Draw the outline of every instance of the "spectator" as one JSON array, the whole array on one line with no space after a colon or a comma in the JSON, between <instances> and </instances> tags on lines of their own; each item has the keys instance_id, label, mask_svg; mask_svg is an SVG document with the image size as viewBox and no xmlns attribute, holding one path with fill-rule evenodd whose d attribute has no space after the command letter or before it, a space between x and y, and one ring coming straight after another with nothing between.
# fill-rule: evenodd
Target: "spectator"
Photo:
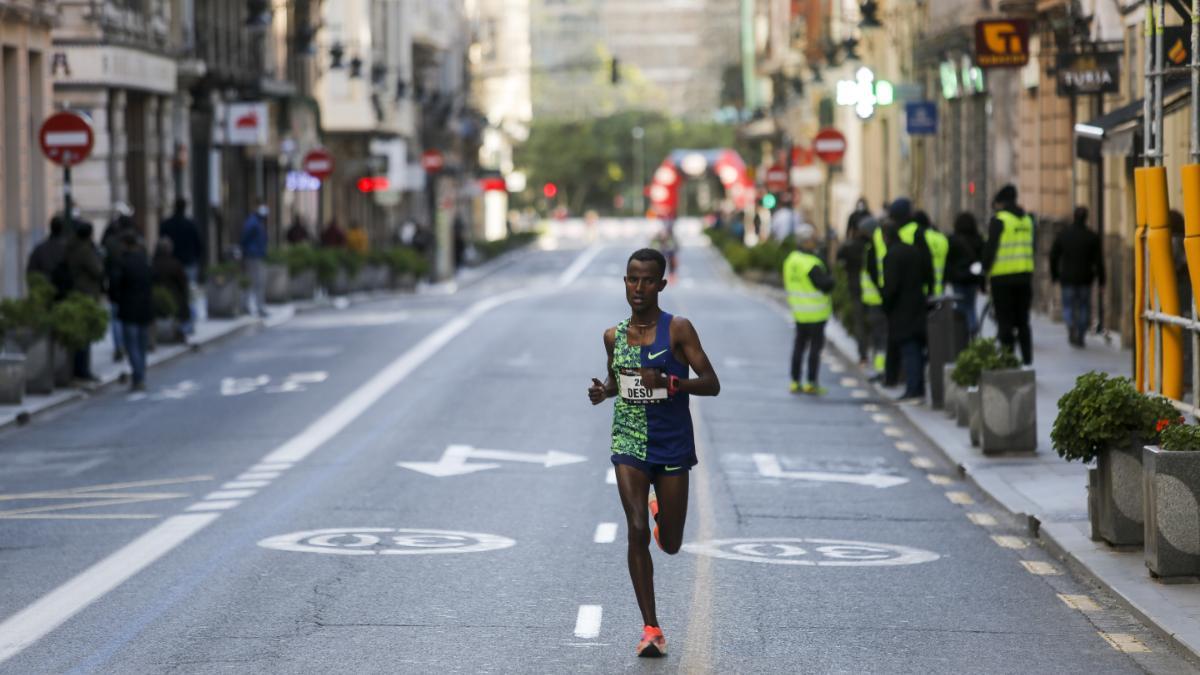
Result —
<instances>
[{"instance_id":1,"label":"spectator","mask_svg":"<svg viewBox=\"0 0 1200 675\"><path fill-rule=\"evenodd\" d=\"M366 254L369 248L369 242L367 230L360 223L354 222L346 233L345 238L346 247L355 252L361 254Z\"/></svg>"},{"instance_id":2,"label":"spectator","mask_svg":"<svg viewBox=\"0 0 1200 675\"><path fill-rule=\"evenodd\" d=\"M924 399L924 362L926 314L926 297L924 289L932 285L933 271L926 258L916 246L901 241L896 224L892 223L885 227L884 238L887 248L884 264L884 277L886 281L881 291L883 307L888 319L888 342L896 345L905 375L905 390L898 400L908 403L918 403Z\"/></svg>"},{"instance_id":3,"label":"spectator","mask_svg":"<svg viewBox=\"0 0 1200 675\"><path fill-rule=\"evenodd\" d=\"M863 292L864 257L869 240L862 236L860 224L865 219L852 217L848 225L846 241L838 248L837 261L844 273L851 305L851 326L848 326L856 340L860 365L866 365L868 356L866 321Z\"/></svg>"},{"instance_id":4,"label":"spectator","mask_svg":"<svg viewBox=\"0 0 1200 675\"><path fill-rule=\"evenodd\" d=\"M132 233L137 239L138 235L136 225L132 219L134 211L124 201L118 201L114 206L115 216L107 226L101 240L101 246L104 256L106 275L111 279L123 251L121 240L125 232ZM125 359L124 332L119 317L119 308L110 291L110 322L113 344L113 362L119 362Z\"/></svg>"},{"instance_id":5,"label":"spectator","mask_svg":"<svg viewBox=\"0 0 1200 675\"><path fill-rule=\"evenodd\" d=\"M311 236L308 230L304 225L298 215L294 215L292 224L286 232L286 241L291 245L298 245L307 243L311 240Z\"/></svg>"},{"instance_id":6,"label":"spectator","mask_svg":"<svg viewBox=\"0 0 1200 675\"><path fill-rule=\"evenodd\" d=\"M983 265L989 276L988 283L998 328L998 340L1003 348L1013 352L1015 344L1019 343L1023 363L1030 366L1033 360L1032 337L1030 322L1030 313L1032 302L1032 280L1035 263L1034 254L1035 230L1033 220L1017 203L1018 193L1014 186L1006 185L998 191L993 201L995 213L989 224L989 233L984 252Z\"/></svg>"},{"instance_id":7,"label":"spectator","mask_svg":"<svg viewBox=\"0 0 1200 675\"><path fill-rule=\"evenodd\" d=\"M1088 228L1088 208L1080 206L1075 209L1072 223L1056 235L1050 251L1050 273L1053 282L1061 285L1064 324L1067 326L1069 344L1083 348L1091 317L1091 296L1093 283L1098 282L1102 289L1105 284L1105 273L1099 236Z\"/></svg>"},{"instance_id":8,"label":"spectator","mask_svg":"<svg viewBox=\"0 0 1200 675\"><path fill-rule=\"evenodd\" d=\"M946 264L946 277L952 287L955 298L955 308L964 318L969 336L973 337L977 335L979 330L976 302L977 293L983 288L984 282L982 260L984 241L979 231L976 218L970 212L962 212L955 218L954 231L950 238Z\"/></svg>"},{"instance_id":9,"label":"spectator","mask_svg":"<svg viewBox=\"0 0 1200 675\"><path fill-rule=\"evenodd\" d=\"M69 242L68 221L59 215L51 219L49 236L35 247L30 254L26 269L26 275L39 274L55 286L57 300L63 297L72 289L72 281L67 261L67 249Z\"/></svg>"},{"instance_id":10,"label":"spectator","mask_svg":"<svg viewBox=\"0 0 1200 675\"><path fill-rule=\"evenodd\" d=\"M148 347L149 327L153 320L152 291L152 273L146 253L134 231L126 231L121 234L120 245L109 282L110 295L118 309L118 317L122 327L124 343L132 373L131 391L145 391L146 355Z\"/></svg>"},{"instance_id":11,"label":"spectator","mask_svg":"<svg viewBox=\"0 0 1200 675\"><path fill-rule=\"evenodd\" d=\"M66 261L74 291L84 294L100 302L105 295L106 277L104 263L93 241L93 226L89 223L84 222L79 224L75 234L67 246ZM74 353L74 377L89 382L95 382L99 379L93 373L91 367L91 350L90 345Z\"/></svg>"},{"instance_id":12,"label":"spectator","mask_svg":"<svg viewBox=\"0 0 1200 675\"><path fill-rule=\"evenodd\" d=\"M163 288L170 293L175 302L176 308L176 317L180 323L181 327L189 323L192 315L188 302L190 288L189 281L183 266L174 254L172 240L164 237L158 243L152 265L152 278L154 286Z\"/></svg>"},{"instance_id":13,"label":"spectator","mask_svg":"<svg viewBox=\"0 0 1200 675\"><path fill-rule=\"evenodd\" d=\"M772 213L770 224L770 235L773 240L777 242L783 242L785 239L794 234L799 223L799 219L796 213L791 207L790 203L786 201L781 201L779 207Z\"/></svg>"},{"instance_id":14,"label":"spectator","mask_svg":"<svg viewBox=\"0 0 1200 675\"><path fill-rule=\"evenodd\" d=\"M173 253L184 271L189 285L183 301L185 305L189 303L193 288L199 283L200 269L204 260L205 251L203 239L195 222L186 216L187 201L179 197L175 202L173 216L160 224L160 235L171 241ZM189 307L186 313L187 318L181 324L184 335L190 335L194 331L191 318L195 313L194 309Z\"/></svg>"},{"instance_id":15,"label":"spectator","mask_svg":"<svg viewBox=\"0 0 1200 675\"><path fill-rule=\"evenodd\" d=\"M329 248L340 248L346 246L346 234L341 228L336 220L331 220L324 229L321 234L320 240L321 246Z\"/></svg>"},{"instance_id":16,"label":"spectator","mask_svg":"<svg viewBox=\"0 0 1200 675\"><path fill-rule=\"evenodd\" d=\"M245 270L250 282L250 294L248 300L253 300L254 305L253 310L261 317L267 317L265 298L266 273L265 262L268 247L267 220L270 211L265 204L260 204L256 211L249 216L244 223L240 242Z\"/></svg>"}]
</instances>

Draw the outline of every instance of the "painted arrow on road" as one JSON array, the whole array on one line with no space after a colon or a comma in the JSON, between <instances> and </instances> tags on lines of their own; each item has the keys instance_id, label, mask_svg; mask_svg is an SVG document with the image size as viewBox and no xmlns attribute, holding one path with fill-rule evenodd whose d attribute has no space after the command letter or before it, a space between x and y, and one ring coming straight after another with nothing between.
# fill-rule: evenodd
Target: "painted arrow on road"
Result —
<instances>
[{"instance_id":1,"label":"painted arrow on road","mask_svg":"<svg viewBox=\"0 0 1200 675\"><path fill-rule=\"evenodd\" d=\"M753 458L759 473L765 477L824 482L846 483L878 488L885 488L892 487L909 482L907 478L878 473L861 474L805 471L785 471L782 467L777 456L769 453L754 453Z\"/></svg>"},{"instance_id":2,"label":"painted arrow on road","mask_svg":"<svg viewBox=\"0 0 1200 675\"><path fill-rule=\"evenodd\" d=\"M397 466L437 477L462 475L485 470L498 468L502 465L493 462L477 463L467 463L471 459L520 462L538 464L548 468L586 461L586 457L552 450L544 453L531 453L474 448L468 445L449 445L438 462L398 462Z\"/></svg>"}]
</instances>

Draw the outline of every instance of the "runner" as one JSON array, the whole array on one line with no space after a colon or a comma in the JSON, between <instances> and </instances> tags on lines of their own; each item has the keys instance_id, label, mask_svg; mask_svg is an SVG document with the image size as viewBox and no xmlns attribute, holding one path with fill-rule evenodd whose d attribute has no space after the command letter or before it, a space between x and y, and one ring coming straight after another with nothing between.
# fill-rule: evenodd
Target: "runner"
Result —
<instances>
[{"instance_id":1,"label":"runner","mask_svg":"<svg viewBox=\"0 0 1200 675\"><path fill-rule=\"evenodd\" d=\"M673 555L680 550L687 510L689 471L697 462L688 395L717 396L721 386L691 322L660 310L657 296L666 286L666 259L658 250L640 249L629 257L625 279L626 298L633 315L603 334L608 360L606 381L594 379L588 393L593 406L616 396L612 430L612 456L620 497L627 518L629 571L645 626L636 653L644 657L665 656L668 648L656 615L648 515L654 517L653 537L662 551ZM698 376L688 380L689 368Z\"/></svg>"},{"instance_id":2,"label":"runner","mask_svg":"<svg viewBox=\"0 0 1200 675\"><path fill-rule=\"evenodd\" d=\"M668 283L676 283L679 260L678 243L673 233L674 220L667 219L663 224L663 228L652 238L652 247L662 252L667 262L667 270Z\"/></svg>"}]
</instances>

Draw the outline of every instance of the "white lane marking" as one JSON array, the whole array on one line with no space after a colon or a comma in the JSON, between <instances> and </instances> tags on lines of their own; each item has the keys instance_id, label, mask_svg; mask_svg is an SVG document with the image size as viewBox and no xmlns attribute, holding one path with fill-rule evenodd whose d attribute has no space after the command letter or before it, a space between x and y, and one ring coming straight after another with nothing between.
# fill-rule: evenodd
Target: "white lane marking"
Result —
<instances>
[{"instance_id":1,"label":"white lane marking","mask_svg":"<svg viewBox=\"0 0 1200 675\"><path fill-rule=\"evenodd\" d=\"M292 465L288 464L258 464L246 470L248 472L281 472L290 469Z\"/></svg>"},{"instance_id":2,"label":"white lane marking","mask_svg":"<svg viewBox=\"0 0 1200 675\"><path fill-rule=\"evenodd\" d=\"M850 377L844 377L840 379L840 384L844 387L853 387L858 386L859 382L856 378Z\"/></svg>"},{"instance_id":3,"label":"white lane marking","mask_svg":"<svg viewBox=\"0 0 1200 675\"><path fill-rule=\"evenodd\" d=\"M845 371L845 367L837 363L830 363L828 366L829 371L832 373L838 374Z\"/></svg>"},{"instance_id":4,"label":"white lane marking","mask_svg":"<svg viewBox=\"0 0 1200 675\"><path fill-rule=\"evenodd\" d=\"M236 480L242 481L271 480L279 476L281 472L273 471L267 471L265 472L247 472L239 475Z\"/></svg>"},{"instance_id":5,"label":"white lane marking","mask_svg":"<svg viewBox=\"0 0 1200 675\"><path fill-rule=\"evenodd\" d=\"M616 478L616 474L615 467L610 467L606 474L606 483L611 485L615 485L617 483Z\"/></svg>"},{"instance_id":6,"label":"white lane marking","mask_svg":"<svg viewBox=\"0 0 1200 675\"><path fill-rule=\"evenodd\" d=\"M618 524L614 522L604 522L597 525L593 539L594 543L614 543L618 529Z\"/></svg>"},{"instance_id":7,"label":"white lane marking","mask_svg":"<svg viewBox=\"0 0 1200 675\"><path fill-rule=\"evenodd\" d=\"M554 450L543 453L518 452L503 450L480 449L467 445L449 445L438 462L398 462L397 466L440 478L461 475L489 469L499 468L501 464L491 463L483 463L467 464L468 460L473 458L541 464L544 468L549 468L586 461L586 457Z\"/></svg>"},{"instance_id":8,"label":"white lane marking","mask_svg":"<svg viewBox=\"0 0 1200 675\"><path fill-rule=\"evenodd\" d=\"M953 479L948 476L937 474L928 474L927 479L932 483L936 485L943 486L949 485L953 483Z\"/></svg>"},{"instance_id":9,"label":"white lane marking","mask_svg":"<svg viewBox=\"0 0 1200 675\"><path fill-rule=\"evenodd\" d=\"M193 512L216 511L222 511L230 509L240 504L240 500L224 500L222 501L204 501L198 502L188 507L185 511Z\"/></svg>"},{"instance_id":10,"label":"white lane marking","mask_svg":"<svg viewBox=\"0 0 1200 675\"><path fill-rule=\"evenodd\" d=\"M604 248L601 246L592 246L579 255L568 268L563 271L558 279L558 287L565 287L577 280L582 273L587 267Z\"/></svg>"},{"instance_id":11,"label":"white lane marking","mask_svg":"<svg viewBox=\"0 0 1200 675\"><path fill-rule=\"evenodd\" d=\"M215 520L219 514L194 514L173 516L20 611L0 624L0 664L45 636L84 608L148 566L182 542Z\"/></svg>"},{"instance_id":12,"label":"white lane marking","mask_svg":"<svg viewBox=\"0 0 1200 675\"><path fill-rule=\"evenodd\" d=\"M1100 611L1101 607L1087 595L1061 594L1057 595L1067 606L1082 612L1093 612Z\"/></svg>"},{"instance_id":13,"label":"white lane marking","mask_svg":"<svg viewBox=\"0 0 1200 675\"><path fill-rule=\"evenodd\" d=\"M769 478L777 478L824 482L846 483L879 488L887 488L897 486L908 482L907 478L874 472L865 474L806 471L785 471L776 455L769 453L754 453L753 459L760 475Z\"/></svg>"},{"instance_id":14,"label":"white lane marking","mask_svg":"<svg viewBox=\"0 0 1200 675\"><path fill-rule=\"evenodd\" d=\"M600 630L602 619L602 605L581 605L578 611L576 623L574 631L574 636L582 639L592 639L598 637Z\"/></svg>"},{"instance_id":15,"label":"white lane marking","mask_svg":"<svg viewBox=\"0 0 1200 675\"><path fill-rule=\"evenodd\" d=\"M1032 574L1045 576L1050 575L1057 575L1061 574L1057 567L1050 563L1039 561L1035 561L1021 560L1020 563L1026 570Z\"/></svg>"},{"instance_id":16,"label":"white lane marking","mask_svg":"<svg viewBox=\"0 0 1200 675\"><path fill-rule=\"evenodd\" d=\"M898 441L894 443L894 447L898 450L909 453L914 453L917 451L917 447L913 443L906 441Z\"/></svg>"},{"instance_id":17,"label":"white lane marking","mask_svg":"<svg viewBox=\"0 0 1200 675\"><path fill-rule=\"evenodd\" d=\"M967 517L973 524L984 527L992 527L998 524L996 519L992 515L984 513L968 513Z\"/></svg>"},{"instance_id":18,"label":"white lane marking","mask_svg":"<svg viewBox=\"0 0 1200 675\"><path fill-rule=\"evenodd\" d=\"M98 519L99 515L64 514L60 512L88 508L120 505L188 497L189 493L148 493L127 491L131 488L154 487L212 480L212 476L195 476L186 478L153 480L86 486L67 489L24 493L0 494L0 502L45 501L59 502L55 504L0 510L0 519L51 519L55 518L72 519ZM111 519L156 517L144 514L113 514L104 516Z\"/></svg>"},{"instance_id":19,"label":"white lane marking","mask_svg":"<svg viewBox=\"0 0 1200 675\"><path fill-rule=\"evenodd\" d=\"M878 412L880 409L879 405L872 403L863 404L861 409L865 412L869 413Z\"/></svg>"},{"instance_id":20,"label":"white lane marking","mask_svg":"<svg viewBox=\"0 0 1200 675\"><path fill-rule=\"evenodd\" d=\"M926 470L934 468L934 463L930 460L926 458L917 456L910 459L911 465L917 468Z\"/></svg>"},{"instance_id":21,"label":"white lane marking","mask_svg":"<svg viewBox=\"0 0 1200 675\"><path fill-rule=\"evenodd\" d=\"M859 389L855 389L850 392L850 397L853 399L863 399L868 398L869 394L864 390Z\"/></svg>"},{"instance_id":22,"label":"white lane marking","mask_svg":"<svg viewBox=\"0 0 1200 675\"><path fill-rule=\"evenodd\" d=\"M1003 548L1018 550L1027 548L1028 544L1025 540L1017 536L1001 535L993 535L991 538L997 545Z\"/></svg>"},{"instance_id":23,"label":"white lane marking","mask_svg":"<svg viewBox=\"0 0 1200 675\"><path fill-rule=\"evenodd\" d=\"M1135 636L1130 634L1114 633L1109 633L1098 631L1098 634L1115 649L1124 653L1144 653L1152 651Z\"/></svg>"},{"instance_id":24,"label":"white lane marking","mask_svg":"<svg viewBox=\"0 0 1200 675\"><path fill-rule=\"evenodd\" d=\"M244 499L253 496L258 491L253 489L235 489L233 490L225 490L212 492L203 498L206 501L218 501L234 499Z\"/></svg>"},{"instance_id":25,"label":"white lane marking","mask_svg":"<svg viewBox=\"0 0 1200 675\"><path fill-rule=\"evenodd\" d=\"M971 505L975 503L970 494L960 491L951 491L945 493L946 498L954 504L963 505Z\"/></svg>"},{"instance_id":26,"label":"white lane marking","mask_svg":"<svg viewBox=\"0 0 1200 675\"><path fill-rule=\"evenodd\" d=\"M900 428L888 426L883 429L883 433L887 436L893 438L901 438L904 436L904 432Z\"/></svg>"},{"instance_id":27,"label":"white lane marking","mask_svg":"<svg viewBox=\"0 0 1200 675\"><path fill-rule=\"evenodd\" d=\"M872 415L872 420L877 423L884 424L891 423L892 419L889 415L881 413L877 413Z\"/></svg>"},{"instance_id":28,"label":"white lane marking","mask_svg":"<svg viewBox=\"0 0 1200 675\"><path fill-rule=\"evenodd\" d=\"M233 490L252 488L259 488L264 487L270 484L270 481L262 480L254 480L250 481L233 481L224 483L221 487L222 489Z\"/></svg>"}]
</instances>

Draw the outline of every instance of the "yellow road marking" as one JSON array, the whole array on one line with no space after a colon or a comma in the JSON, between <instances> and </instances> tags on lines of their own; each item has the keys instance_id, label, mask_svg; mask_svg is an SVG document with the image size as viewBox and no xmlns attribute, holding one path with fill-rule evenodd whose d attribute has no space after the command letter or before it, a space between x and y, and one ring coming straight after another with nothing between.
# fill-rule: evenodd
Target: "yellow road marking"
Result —
<instances>
[{"instance_id":1,"label":"yellow road marking","mask_svg":"<svg viewBox=\"0 0 1200 675\"><path fill-rule=\"evenodd\" d=\"M1027 542L1023 539L1017 536L997 535L993 535L991 538L996 544L1004 548L1019 550L1027 548L1028 546Z\"/></svg>"},{"instance_id":2,"label":"yellow road marking","mask_svg":"<svg viewBox=\"0 0 1200 675\"><path fill-rule=\"evenodd\" d=\"M979 526L990 527L998 525L996 520L992 515L984 513L968 513L967 516L971 522Z\"/></svg>"},{"instance_id":3,"label":"yellow road marking","mask_svg":"<svg viewBox=\"0 0 1200 675\"><path fill-rule=\"evenodd\" d=\"M1058 594L1058 597L1070 608L1083 612L1095 612L1101 610L1100 606L1087 595Z\"/></svg>"},{"instance_id":4,"label":"yellow road marking","mask_svg":"<svg viewBox=\"0 0 1200 675\"><path fill-rule=\"evenodd\" d=\"M959 491L953 491L945 493L946 498L953 503L961 505L969 505L975 503L972 497L968 493Z\"/></svg>"},{"instance_id":5,"label":"yellow road marking","mask_svg":"<svg viewBox=\"0 0 1200 675\"><path fill-rule=\"evenodd\" d=\"M1030 573L1036 575L1057 575L1062 573L1057 567L1050 563L1039 561L1020 560L1020 564Z\"/></svg>"},{"instance_id":6,"label":"yellow road marking","mask_svg":"<svg viewBox=\"0 0 1200 675\"><path fill-rule=\"evenodd\" d=\"M927 478L932 484L944 486L952 484L953 480L951 477L939 474L928 474Z\"/></svg>"},{"instance_id":7,"label":"yellow road marking","mask_svg":"<svg viewBox=\"0 0 1200 675\"><path fill-rule=\"evenodd\" d=\"M921 469L932 469L936 465L930 460L923 457L912 457L909 462L915 467Z\"/></svg>"},{"instance_id":8,"label":"yellow road marking","mask_svg":"<svg viewBox=\"0 0 1200 675\"><path fill-rule=\"evenodd\" d=\"M1099 632L1097 633L1115 649L1124 653L1146 653L1151 650L1135 636L1128 634Z\"/></svg>"}]
</instances>

